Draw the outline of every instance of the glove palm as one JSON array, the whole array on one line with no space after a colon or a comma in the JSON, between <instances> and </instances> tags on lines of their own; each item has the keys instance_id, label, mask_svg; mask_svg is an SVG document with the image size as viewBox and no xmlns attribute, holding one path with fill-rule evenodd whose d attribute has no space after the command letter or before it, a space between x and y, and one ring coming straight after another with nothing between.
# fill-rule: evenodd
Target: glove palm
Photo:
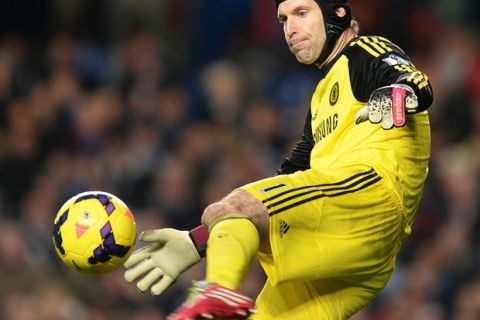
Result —
<instances>
[{"instance_id":1,"label":"glove palm","mask_svg":"<svg viewBox=\"0 0 480 320\"><path fill-rule=\"evenodd\" d=\"M413 90L409 86L401 84L393 84L393 85L382 87L377 89L372 93L366 106L358 111L356 115L356 124L369 120L373 123L381 123L382 129L390 129L394 127L402 127L405 123L405 113L414 113L418 112L418 100Z\"/></svg>"},{"instance_id":2,"label":"glove palm","mask_svg":"<svg viewBox=\"0 0 480 320\"><path fill-rule=\"evenodd\" d=\"M140 235L139 239L150 243L150 244L133 252L132 256L125 263L126 270L124 276L126 281L132 283L138 279L136 286L140 291L144 292L149 289L153 295L160 295L185 271L200 261L201 258L187 231L181 231L169 228L145 231Z\"/></svg>"}]
</instances>

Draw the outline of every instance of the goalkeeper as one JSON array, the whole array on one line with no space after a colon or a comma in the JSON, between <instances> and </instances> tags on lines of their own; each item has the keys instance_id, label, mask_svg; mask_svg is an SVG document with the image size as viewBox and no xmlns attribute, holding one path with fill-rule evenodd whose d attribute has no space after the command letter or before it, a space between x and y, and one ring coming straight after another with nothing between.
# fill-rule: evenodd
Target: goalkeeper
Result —
<instances>
[{"instance_id":1,"label":"goalkeeper","mask_svg":"<svg viewBox=\"0 0 480 320\"><path fill-rule=\"evenodd\" d=\"M179 275L206 255L206 279L194 284L193 293L168 319L236 319L289 320L348 319L368 303L387 283L393 271L403 238L409 235L425 182L430 152L430 133L427 109L432 104L432 91L427 77L412 64L408 56L396 45L381 36L358 36L358 25L346 0L276 0L278 14L289 49L299 62L316 66L321 79L313 93L301 139L276 175L244 186L232 192L220 201L207 207L202 216L202 225L189 232L167 229L146 231L139 237L150 244L134 253L126 264L125 280L135 282L140 291L149 291L156 295L162 294ZM254 257L259 260L268 277L264 287L255 303L241 292L242 281Z\"/></svg>"}]
</instances>

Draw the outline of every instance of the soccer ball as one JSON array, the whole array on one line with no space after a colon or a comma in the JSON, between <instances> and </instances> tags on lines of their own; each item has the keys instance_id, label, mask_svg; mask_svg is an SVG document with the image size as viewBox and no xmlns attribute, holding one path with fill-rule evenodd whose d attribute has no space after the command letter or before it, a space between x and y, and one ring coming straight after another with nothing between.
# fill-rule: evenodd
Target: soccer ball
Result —
<instances>
[{"instance_id":1,"label":"soccer ball","mask_svg":"<svg viewBox=\"0 0 480 320\"><path fill-rule=\"evenodd\" d=\"M54 221L53 232L53 241L56 253L67 266L76 271L87 274L102 274L111 272L123 265L133 251L136 239L136 226L133 215L125 203L115 196L106 192L96 191L88 191L77 195L66 201L58 212Z\"/></svg>"}]
</instances>

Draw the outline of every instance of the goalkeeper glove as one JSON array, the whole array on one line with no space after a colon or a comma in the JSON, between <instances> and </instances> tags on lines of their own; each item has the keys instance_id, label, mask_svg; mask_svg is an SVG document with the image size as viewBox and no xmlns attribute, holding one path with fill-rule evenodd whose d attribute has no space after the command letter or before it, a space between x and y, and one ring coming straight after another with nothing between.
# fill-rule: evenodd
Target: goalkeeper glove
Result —
<instances>
[{"instance_id":1,"label":"goalkeeper glove","mask_svg":"<svg viewBox=\"0 0 480 320\"><path fill-rule=\"evenodd\" d=\"M160 295L185 271L200 261L201 257L197 246L195 245L194 240L198 239L198 230L195 234L195 229L201 229L203 238L202 242L206 247L206 242L208 235L206 227L201 226L194 229L191 232L178 230L169 228L145 231L139 237L139 239L150 243L150 244L133 252L132 256L125 263L126 270L124 274L125 281L131 283L140 278L135 286L142 292L149 290L154 295Z\"/></svg>"},{"instance_id":2,"label":"goalkeeper glove","mask_svg":"<svg viewBox=\"0 0 480 320\"><path fill-rule=\"evenodd\" d=\"M393 84L393 85L382 87L373 91L366 106L357 112L355 122L358 124L368 119L373 123L381 123L382 129L390 129L394 127L402 127L405 123L405 113L416 113L418 110L418 100L412 88L406 85L400 84Z\"/></svg>"}]
</instances>

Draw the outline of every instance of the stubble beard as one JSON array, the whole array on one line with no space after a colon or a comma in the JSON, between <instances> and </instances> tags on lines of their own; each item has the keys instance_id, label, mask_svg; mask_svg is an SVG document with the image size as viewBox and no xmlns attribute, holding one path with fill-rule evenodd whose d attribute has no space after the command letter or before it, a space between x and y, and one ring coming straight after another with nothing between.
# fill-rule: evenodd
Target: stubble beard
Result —
<instances>
[{"instance_id":1,"label":"stubble beard","mask_svg":"<svg viewBox=\"0 0 480 320\"><path fill-rule=\"evenodd\" d=\"M303 64L311 64L315 62L316 58L315 53L312 47L308 47L297 51L292 48L290 48L291 53L296 57L297 61Z\"/></svg>"}]
</instances>

